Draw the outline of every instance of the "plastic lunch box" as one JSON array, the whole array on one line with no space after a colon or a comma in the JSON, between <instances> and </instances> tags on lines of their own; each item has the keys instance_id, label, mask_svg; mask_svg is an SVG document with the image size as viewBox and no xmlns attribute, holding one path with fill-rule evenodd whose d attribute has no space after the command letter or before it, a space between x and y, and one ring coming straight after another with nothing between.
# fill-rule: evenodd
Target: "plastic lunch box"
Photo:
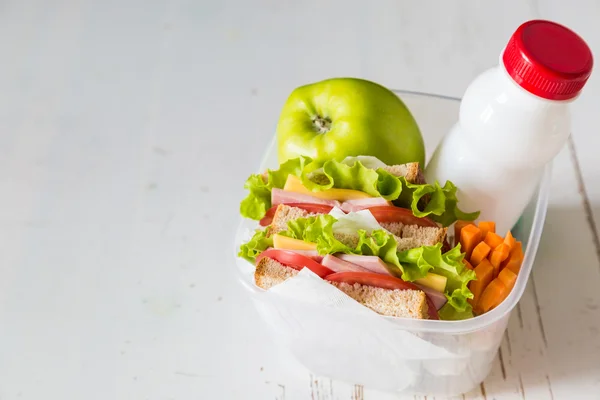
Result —
<instances>
[{"instance_id":1,"label":"plastic lunch box","mask_svg":"<svg viewBox=\"0 0 600 400\"><path fill-rule=\"evenodd\" d=\"M274 295L256 287L253 279L254 265L238 257L235 272L250 295L259 313L270 329L274 340L289 350L297 360L314 374L389 392L451 396L469 391L481 383L489 373L506 328L510 314L522 295L531 271L541 235L546 214L552 165L548 165L533 197L513 231L516 238L522 241L525 248L525 258L515 286L507 299L495 309L481 316L462 321L435 321L375 316L327 307L320 307L283 296ZM436 145L458 118L460 99L420 93L396 91L414 116L424 136L428 157ZM242 220L236 234L235 249L236 255L241 243L249 238L258 225L255 221ZM276 146L273 138L258 171L277 168Z\"/></svg>"}]
</instances>

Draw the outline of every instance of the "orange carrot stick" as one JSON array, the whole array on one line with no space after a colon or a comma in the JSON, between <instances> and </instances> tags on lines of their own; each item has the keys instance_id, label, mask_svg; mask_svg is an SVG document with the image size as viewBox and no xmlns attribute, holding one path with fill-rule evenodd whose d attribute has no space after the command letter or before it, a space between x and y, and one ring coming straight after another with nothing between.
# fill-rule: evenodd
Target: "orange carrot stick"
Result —
<instances>
[{"instance_id":1,"label":"orange carrot stick","mask_svg":"<svg viewBox=\"0 0 600 400\"><path fill-rule=\"evenodd\" d=\"M488 259L484 259L474 270L476 276L476 280L471 281L468 286L474 297L473 299L469 299L470 304L474 307L476 306L484 290L489 284L493 279L493 268Z\"/></svg>"},{"instance_id":2,"label":"orange carrot stick","mask_svg":"<svg viewBox=\"0 0 600 400\"><path fill-rule=\"evenodd\" d=\"M484 238L484 242L489 245L492 249L494 249L499 245L504 242L504 239L500 236L493 232L488 232Z\"/></svg>"},{"instance_id":3,"label":"orange carrot stick","mask_svg":"<svg viewBox=\"0 0 600 400\"><path fill-rule=\"evenodd\" d=\"M502 262L506 260L509 256L510 252L509 245L502 243L496 247L490 254L489 258L491 263L494 268L494 276L497 277L500 271L500 266Z\"/></svg>"},{"instance_id":4,"label":"orange carrot stick","mask_svg":"<svg viewBox=\"0 0 600 400\"><path fill-rule=\"evenodd\" d=\"M491 250L490 246L488 245L484 242L480 242L474 249L471 256L470 261L471 264L476 267L480 264L481 261L487 257Z\"/></svg>"},{"instance_id":5,"label":"orange carrot stick","mask_svg":"<svg viewBox=\"0 0 600 400\"><path fill-rule=\"evenodd\" d=\"M498 306L501 302L507 295L508 289L503 282L498 279L494 279L485 289L476 307L475 312L479 314L485 313Z\"/></svg>"},{"instance_id":6,"label":"orange carrot stick","mask_svg":"<svg viewBox=\"0 0 600 400\"><path fill-rule=\"evenodd\" d=\"M501 263L500 268L501 272L504 268L508 268L516 274L518 274L524 259L524 254L522 248L522 244L519 240L515 245L511 251L509 257L505 261Z\"/></svg>"},{"instance_id":7,"label":"orange carrot stick","mask_svg":"<svg viewBox=\"0 0 600 400\"><path fill-rule=\"evenodd\" d=\"M495 233L495 222L491 221L482 221L480 222L479 222L478 226L482 232L482 237L485 238L486 234L489 232Z\"/></svg>"},{"instance_id":8,"label":"orange carrot stick","mask_svg":"<svg viewBox=\"0 0 600 400\"><path fill-rule=\"evenodd\" d=\"M474 248L481 242L482 238L480 229L474 225L467 225L462 228L460 238L461 250L466 253L466 258L470 259L472 253Z\"/></svg>"},{"instance_id":9,"label":"orange carrot stick","mask_svg":"<svg viewBox=\"0 0 600 400\"><path fill-rule=\"evenodd\" d=\"M461 230L467 225L471 225L475 226L475 224L471 221L469 221L457 220L454 226L454 231L455 245L460 241L461 235Z\"/></svg>"},{"instance_id":10,"label":"orange carrot stick","mask_svg":"<svg viewBox=\"0 0 600 400\"><path fill-rule=\"evenodd\" d=\"M505 237L504 242L505 243L509 246L510 250L512 250L516 244L516 239L515 239L510 231L508 231Z\"/></svg>"}]
</instances>

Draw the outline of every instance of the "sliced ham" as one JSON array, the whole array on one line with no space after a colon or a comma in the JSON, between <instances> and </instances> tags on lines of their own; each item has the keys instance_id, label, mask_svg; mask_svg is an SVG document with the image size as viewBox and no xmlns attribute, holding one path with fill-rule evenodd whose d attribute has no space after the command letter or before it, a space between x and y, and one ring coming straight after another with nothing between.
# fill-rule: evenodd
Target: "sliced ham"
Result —
<instances>
[{"instance_id":1,"label":"sliced ham","mask_svg":"<svg viewBox=\"0 0 600 400\"><path fill-rule=\"evenodd\" d=\"M374 197L372 198L358 199L352 200L348 200L343 202L340 208L347 213L351 212L355 212L372 207L383 206L390 206L393 204L381 197Z\"/></svg>"},{"instance_id":2,"label":"sliced ham","mask_svg":"<svg viewBox=\"0 0 600 400\"><path fill-rule=\"evenodd\" d=\"M355 272L371 272L371 271L360 266L341 259L335 256L331 255L326 255L323 259L321 263L324 266L330 269L335 272L344 272L348 271Z\"/></svg>"},{"instance_id":3,"label":"sliced ham","mask_svg":"<svg viewBox=\"0 0 600 400\"><path fill-rule=\"evenodd\" d=\"M386 266L386 263L382 259L377 256L351 255L353 254L335 254L340 259L359 266L371 272L373 272L387 275L391 275Z\"/></svg>"},{"instance_id":4,"label":"sliced ham","mask_svg":"<svg viewBox=\"0 0 600 400\"><path fill-rule=\"evenodd\" d=\"M277 188L272 188L271 198L272 206L276 206L280 204L298 203L302 203L321 204L328 205L334 207L341 207L341 203L336 200L328 200L319 198L305 194L298 193Z\"/></svg>"},{"instance_id":5,"label":"sliced ham","mask_svg":"<svg viewBox=\"0 0 600 400\"><path fill-rule=\"evenodd\" d=\"M441 309L446 303L447 299L443 293L420 284L414 284L417 286L422 290L425 292L425 293L431 300L436 309L437 310Z\"/></svg>"}]
</instances>

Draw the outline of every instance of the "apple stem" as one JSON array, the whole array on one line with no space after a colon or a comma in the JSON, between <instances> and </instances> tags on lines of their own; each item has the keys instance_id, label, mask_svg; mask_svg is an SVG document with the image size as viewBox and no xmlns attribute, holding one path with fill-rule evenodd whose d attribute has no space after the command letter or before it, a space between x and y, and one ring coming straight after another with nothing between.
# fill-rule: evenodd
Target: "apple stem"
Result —
<instances>
[{"instance_id":1,"label":"apple stem","mask_svg":"<svg viewBox=\"0 0 600 400\"><path fill-rule=\"evenodd\" d=\"M331 120L329 119L318 116L313 119L313 123L318 133L326 133L330 130L331 124Z\"/></svg>"}]
</instances>

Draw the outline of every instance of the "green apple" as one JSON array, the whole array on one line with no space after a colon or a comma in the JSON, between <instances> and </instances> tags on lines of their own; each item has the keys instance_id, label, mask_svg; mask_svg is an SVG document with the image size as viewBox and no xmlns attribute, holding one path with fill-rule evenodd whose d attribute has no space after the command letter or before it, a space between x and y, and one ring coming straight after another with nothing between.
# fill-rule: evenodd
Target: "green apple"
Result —
<instances>
[{"instance_id":1,"label":"green apple","mask_svg":"<svg viewBox=\"0 0 600 400\"><path fill-rule=\"evenodd\" d=\"M388 165L400 164L418 161L424 168L425 154L424 142L417 124L407 107L395 94L386 88L373 82L354 78L334 78L296 88L291 94L283 107L277 127L277 143L279 164L302 155L318 160L334 159L341 162L346 156L368 155L376 157Z\"/></svg>"}]
</instances>

